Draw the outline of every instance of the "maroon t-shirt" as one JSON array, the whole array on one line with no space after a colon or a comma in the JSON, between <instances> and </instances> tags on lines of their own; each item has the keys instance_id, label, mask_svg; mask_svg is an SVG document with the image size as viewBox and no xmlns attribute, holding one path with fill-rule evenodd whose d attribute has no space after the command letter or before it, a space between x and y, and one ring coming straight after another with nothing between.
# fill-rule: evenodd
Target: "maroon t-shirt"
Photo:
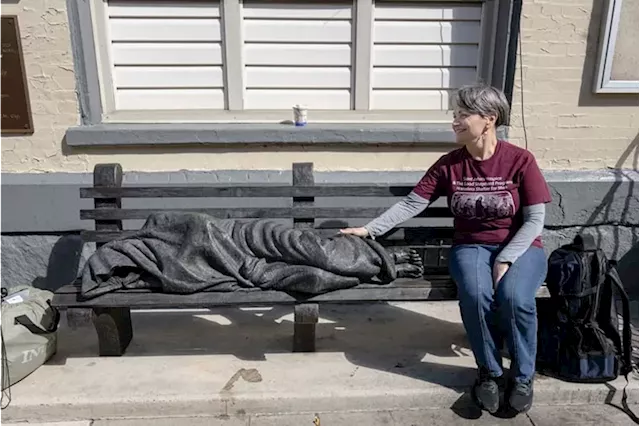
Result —
<instances>
[{"instance_id":1,"label":"maroon t-shirt","mask_svg":"<svg viewBox=\"0 0 640 426\"><path fill-rule=\"evenodd\" d=\"M533 155L528 151L504 141L498 141L494 155L485 161L474 160L464 146L441 157L427 172L414 189L415 193L433 203L439 196L447 196L448 204L454 216L454 244L507 244L523 223L521 207L542 203L547 203L552 200L548 187ZM539 236L533 243L534 246L543 247Z\"/></svg>"}]
</instances>

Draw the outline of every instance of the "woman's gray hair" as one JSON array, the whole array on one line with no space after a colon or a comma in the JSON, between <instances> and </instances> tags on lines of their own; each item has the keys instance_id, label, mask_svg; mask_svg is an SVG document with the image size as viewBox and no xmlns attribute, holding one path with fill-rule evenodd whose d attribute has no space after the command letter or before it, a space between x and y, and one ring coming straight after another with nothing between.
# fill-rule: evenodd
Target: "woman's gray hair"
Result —
<instances>
[{"instance_id":1,"label":"woman's gray hair","mask_svg":"<svg viewBox=\"0 0 640 426\"><path fill-rule=\"evenodd\" d=\"M492 86L484 84L473 84L460 87L454 94L452 98L452 106L473 114L478 114L483 117L485 117L493 115L497 117L495 125L496 127L508 125L510 108L506 97L502 91Z\"/></svg>"}]
</instances>

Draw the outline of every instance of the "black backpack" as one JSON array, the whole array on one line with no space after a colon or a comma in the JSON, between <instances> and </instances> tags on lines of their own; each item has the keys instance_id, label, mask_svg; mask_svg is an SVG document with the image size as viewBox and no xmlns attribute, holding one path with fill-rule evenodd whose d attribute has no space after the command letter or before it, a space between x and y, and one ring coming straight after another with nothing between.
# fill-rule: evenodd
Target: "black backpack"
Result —
<instances>
[{"instance_id":1,"label":"black backpack","mask_svg":"<svg viewBox=\"0 0 640 426\"><path fill-rule=\"evenodd\" d=\"M552 252L548 260L547 287L551 297L547 299L538 299L538 341L537 368L540 373L567 381L589 383L603 383L616 379L620 374L626 377L632 369L631 358L631 338L629 301L613 263L608 260L601 249L597 248L592 236L577 236L572 243L561 247ZM622 312L622 337L620 333L620 307Z\"/></svg>"}]
</instances>

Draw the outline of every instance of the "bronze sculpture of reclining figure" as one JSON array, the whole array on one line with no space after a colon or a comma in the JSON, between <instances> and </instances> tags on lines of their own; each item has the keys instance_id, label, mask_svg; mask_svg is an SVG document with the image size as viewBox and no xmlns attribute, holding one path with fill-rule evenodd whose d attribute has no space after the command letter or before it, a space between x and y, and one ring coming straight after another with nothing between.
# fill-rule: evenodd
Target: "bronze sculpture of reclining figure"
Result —
<instances>
[{"instance_id":1,"label":"bronze sculpture of reclining figure","mask_svg":"<svg viewBox=\"0 0 640 426\"><path fill-rule=\"evenodd\" d=\"M267 220L244 222L217 219L205 214L164 212L151 215L143 227L131 237L110 242L98 249L87 262L82 273L81 297L89 299L111 291L143 288L167 293L188 294L203 291L274 290L294 293L319 294L367 283L387 284L398 278L423 276L423 268L420 256L413 250L405 248L385 248L373 240L347 235L323 238L313 230L296 229Z\"/></svg>"}]
</instances>

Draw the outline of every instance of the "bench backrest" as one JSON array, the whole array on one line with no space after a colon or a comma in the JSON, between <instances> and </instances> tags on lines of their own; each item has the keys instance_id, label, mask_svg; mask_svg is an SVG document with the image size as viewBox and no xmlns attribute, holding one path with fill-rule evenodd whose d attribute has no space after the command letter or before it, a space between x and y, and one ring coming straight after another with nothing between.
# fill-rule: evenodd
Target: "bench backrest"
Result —
<instances>
[{"instance_id":1,"label":"bench backrest","mask_svg":"<svg viewBox=\"0 0 640 426\"><path fill-rule=\"evenodd\" d=\"M217 218L252 219L292 219L294 228L316 228L321 233L328 236L336 233L338 229L349 225L345 220L356 219L362 224L382 213L400 197L407 195L414 186L364 185L315 185L313 163L294 163L292 167L292 184L232 186L228 185L188 186L122 186L123 174L120 164L98 164L94 170L94 187L80 189L80 198L94 199L94 209L84 209L80 211L80 219L95 220L95 231L83 231L82 236L85 241L100 244L116 239L124 238L133 234L136 230L123 230L123 220L144 220L152 213L164 210L204 212ZM447 256L453 233L453 227L449 224L445 226L400 226L378 240L385 245L414 246L423 256L426 274L446 273ZM291 200L287 207L212 207L150 208L122 208L122 200L128 198L148 199L161 198L249 198L253 197L287 199ZM424 218L452 218L449 208L431 206L418 216ZM350 204L328 207L319 206L317 198L347 197ZM389 201L383 206L357 206L357 199L382 198Z\"/></svg>"}]
</instances>

